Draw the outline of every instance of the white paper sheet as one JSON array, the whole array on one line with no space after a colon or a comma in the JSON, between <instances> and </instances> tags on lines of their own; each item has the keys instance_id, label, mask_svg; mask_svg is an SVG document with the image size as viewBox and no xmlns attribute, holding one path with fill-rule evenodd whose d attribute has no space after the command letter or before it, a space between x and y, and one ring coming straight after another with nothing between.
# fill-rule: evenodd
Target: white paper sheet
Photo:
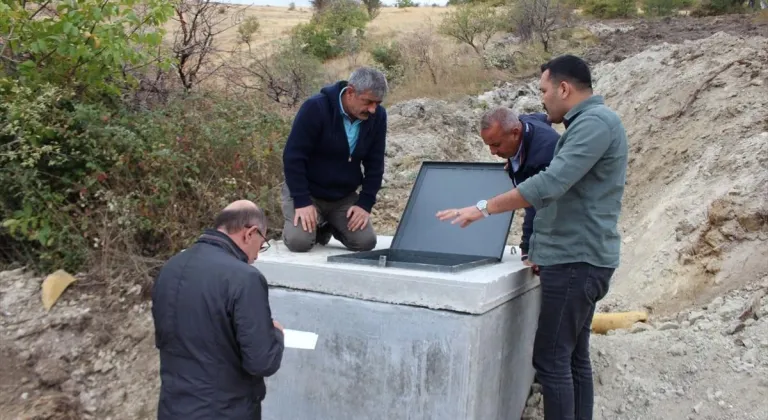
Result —
<instances>
[{"instance_id":1,"label":"white paper sheet","mask_svg":"<svg viewBox=\"0 0 768 420\"><path fill-rule=\"evenodd\" d=\"M287 329L284 329L284 346L287 348L292 348L314 350L317 342L318 335L310 332Z\"/></svg>"}]
</instances>

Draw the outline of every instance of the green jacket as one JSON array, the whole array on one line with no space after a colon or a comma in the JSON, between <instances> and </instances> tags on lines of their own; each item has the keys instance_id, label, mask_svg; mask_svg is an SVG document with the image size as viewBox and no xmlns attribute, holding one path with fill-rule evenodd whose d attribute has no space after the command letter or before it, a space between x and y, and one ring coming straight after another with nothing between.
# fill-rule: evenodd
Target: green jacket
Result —
<instances>
[{"instance_id":1,"label":"green jacket","mask_svg":"<svg viewBox=\"0 0 768 420\"><path fill-rule=\"evenodd\" d=\"M555 148L554 158L547 169L521 183L518 187L520 193L537 211L534 223L534 230L530 242L529 257L532 262L541 266L577 262L583 262L602 267L618 267L620 258L620 235L617 227L626 177L628 150L626 133L619 116L605 105L602 96L594 95L569 111L565 116L566 131L562 134Z\"/></svg>"}]
</instances>

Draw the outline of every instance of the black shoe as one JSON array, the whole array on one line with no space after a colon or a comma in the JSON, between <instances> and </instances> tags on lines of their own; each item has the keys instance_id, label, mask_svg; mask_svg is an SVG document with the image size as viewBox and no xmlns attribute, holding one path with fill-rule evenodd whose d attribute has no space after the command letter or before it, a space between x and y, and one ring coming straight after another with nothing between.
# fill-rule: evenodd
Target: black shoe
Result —
<instances>
[{"instance_id":1,"label":"black shoe","mask_svg":"<svg viewBox=\"0 0 768 420\"><path fill-rule=\"evenodd\" d=\"M317 226L316 237L316 243L324 246L328 244L331 238L332 234L332 230L330 224L325 223L321 226Z\"/></svg>"}]
</instances>

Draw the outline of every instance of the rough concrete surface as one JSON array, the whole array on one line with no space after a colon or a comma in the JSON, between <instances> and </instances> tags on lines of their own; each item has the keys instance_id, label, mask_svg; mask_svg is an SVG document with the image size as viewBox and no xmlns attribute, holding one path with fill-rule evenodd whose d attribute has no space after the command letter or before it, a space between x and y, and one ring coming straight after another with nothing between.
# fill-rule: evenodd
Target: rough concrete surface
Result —
<instances>
[{"instance_id":1,"label":"rough concrete surface","mask_svg":"<svg viewBox=\"0 0 768 420\"><path fill-rule=\"evenodd\" d=\"M539 279L531 274L531 270L524 266L517 255L513 255L507 250L501 263L478 267L454 273L433 272L389 267L383 268L355 264L328 262L326 257L350 252L333 238L327 246L316 246L310 252L300 254L292 253L280 242L275 242L269 252L261 256L254 264L265 276L271 286L343 296L359 299L388 303L418 306L477 314L485 312L537 285ZM379 236L376 249L387 249L390 245L392 236Z\"/></svg>"},{"instance_id":2,"label":"rough concrete surface","mask_svg":"<svg viewBox=\"0 0 768 420\"><path fill-rule=\"evenodd\" d=\"M522 414L533 377L531 358L536 319L539 311L539 288L534 288L481 315L474 315L366 301L322 294L279 289L270 292L274 316L291 328L318 333L318 343L315 350L287 349L280 374L268 380L268 396L264 408L264 420L293 419L436 419L497 420L508 419L510 413Z\"/></svg>"}]
</instances>

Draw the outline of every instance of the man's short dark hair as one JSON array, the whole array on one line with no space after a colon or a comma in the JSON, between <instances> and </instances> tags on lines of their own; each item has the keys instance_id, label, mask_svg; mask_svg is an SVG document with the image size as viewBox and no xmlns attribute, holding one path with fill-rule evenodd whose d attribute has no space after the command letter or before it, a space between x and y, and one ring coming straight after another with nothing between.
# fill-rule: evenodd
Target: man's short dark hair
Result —
<instances>
[{"instance_id":1,"label":"man's short dark hair","mask_svg":"<svg viewBox=\"0 0 768 420\"><path fill-rule=\"evenodd\" d=\"M541 65L541 72L543 73L549 69L549 76L552 81L559 84L562 80L570 83L580 90L592 90L592 81L590 69L586 62L580 58L573 55L562 55L551 60Z\"/></svg>"},{"instance_id":2,"label":"man's short dark hair","mask_svg":"<svg viewBox=\"0 0 768 420\"><path fill-rule=\"evenodd\" d=\"M265 234L264 230L266 226L266 217L261 209L252 207L235 209L226 209L220 212L216 217L214 221L214 225L216 229L223 229L230 234L248 226L257 226L262 233Z\"/></svg>"}]
</instances>

